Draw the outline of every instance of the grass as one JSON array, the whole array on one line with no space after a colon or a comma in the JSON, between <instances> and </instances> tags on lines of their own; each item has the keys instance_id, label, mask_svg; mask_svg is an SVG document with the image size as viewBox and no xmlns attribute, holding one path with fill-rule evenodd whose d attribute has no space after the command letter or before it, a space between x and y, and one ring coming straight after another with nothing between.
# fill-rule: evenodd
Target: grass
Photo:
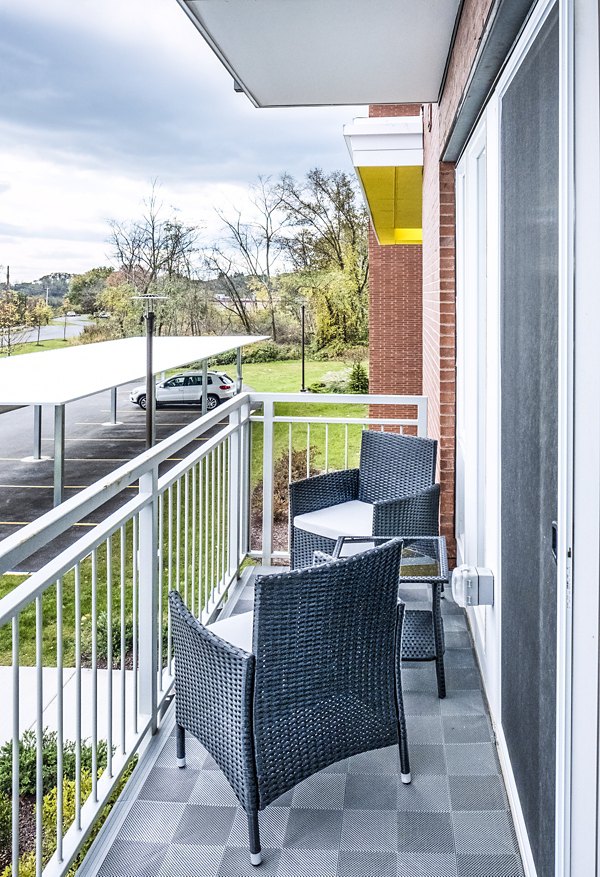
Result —
<instances>
[{"instance_id":1,"label":"grass","mask_svg":"<svg viewBox=\"0 0 600 877\"><path fill-rule=\"evenodd\" d=\"M291 424L291 445L294 450L306 450L309 443L315 449L314 465L317 470L340 469L357 464L362 427L358 425L347 425L348 450L346 454L346 426L342 424L330 425L311 425L309 431L304 423ZM280 393L299 392L301 385L301 361L284 361L280 362L247 364L243 366L244 383L258 392L275 392ZM280 403L275 406L275 416L298 416L316 418L355 418L366 417L367 405L356 405L320 403L309 404ZM342 370L349 365L343 361L333 361L321 362L307 361L305 365L306 385L319 381L329 372ZM255 423L252 435L252 486L255 487L262 477L262 456L263 450L262 427ZM290 444L290 426L286 423L276 423L274 427L274 460L288 455ZM307 464L307 474L315 474Z\"/></svg>"},{"instance_id":2,"label":"grass","mask_svg":"<svg viewBox=\"0 0 600 877\"><path fill-rule=\"evenodd\" d=\"M34 341L22 343L12 349L11 356L57 349L69 346L69 341L65 341L61 339L50 339L41 341L39 345ZM0 350L0 357L6 357L6 353Z\"/></svg>"}]
</instances>

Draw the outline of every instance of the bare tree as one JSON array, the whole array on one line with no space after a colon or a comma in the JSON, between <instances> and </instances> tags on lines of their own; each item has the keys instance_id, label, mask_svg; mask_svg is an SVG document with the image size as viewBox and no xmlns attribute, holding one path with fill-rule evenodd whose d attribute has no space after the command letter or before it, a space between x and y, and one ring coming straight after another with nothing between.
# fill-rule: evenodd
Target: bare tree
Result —
<instances>
[{"instance_id":1,"label":"bare tree","mask_svg":"<svg viewBox=\"0 0 600 877\"><path fill-rule=\"evenodd\" d=\"M214 246L210 251L206 252L204 259L208 272L213 275L223 293L219 300L221 307L237 316L248 335L253 332L253 326L247 302L248 289L245 283L245 279L234 264L233 258L225 253L220 247Z\"/></svg>"},{"instance_id":2,"label":"bare tree","mask_svg":"<svg viewBox=\"0 0 600 877\"><path fill-rule=\"evenodd\" d=\"M187 226L174 217L166 219L162 218L163 206L157 195L157 185L154 181L149 197L144 202L144 213L140 220L123 223L116 220L109 221L111 232L109 240L112 248L114 258L127 280L139 294L146 294L161 277L190 276L192 256L197 250L198 226Z\"/></svg>"},{"instance_id":3,"label":"bare tree","mask_svg":"<svg viewBox=\"0 0 600 877\"><path fill-rule=\"evenodd\" d=\"M217 210L227 234L226 247L215 248L207 262L208 266L218 270L218 276L222 279L231 300L231 306L238 314L245 328L250 332L248 310L243 303L238 286L235 281L236 277L249 279L249 286L256 297L266 300L269 313L273 340L277 341L276 302L276 269L284 251L282 244L282 232L287 223L280 187L272 183L269 178L258 177L258 182L252 189L251 201L255 215L251 221L243 220L240 210L230 217Z\"/></svg>"}]
</instances>

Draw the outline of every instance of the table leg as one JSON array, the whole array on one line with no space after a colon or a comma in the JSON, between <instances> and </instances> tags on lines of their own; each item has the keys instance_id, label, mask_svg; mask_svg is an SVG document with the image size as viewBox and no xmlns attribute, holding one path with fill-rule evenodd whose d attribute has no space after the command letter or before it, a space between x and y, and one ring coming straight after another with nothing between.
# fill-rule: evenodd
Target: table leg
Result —
<instances>
[{"instance_id":1,"label":"table leg","mask_svg":"<svg viewBox=\"0 0 600 877\"><path fill-rule=\"evenodd\" d=\"M446 697L445 671L444 664L444 648L443 625L440 602L441 598L441 591L442 587L441 583L432 584L432 597L433 627L436 657L435 661L438 692L438 697L441 699Z\"/></svg>"}]
</instances>

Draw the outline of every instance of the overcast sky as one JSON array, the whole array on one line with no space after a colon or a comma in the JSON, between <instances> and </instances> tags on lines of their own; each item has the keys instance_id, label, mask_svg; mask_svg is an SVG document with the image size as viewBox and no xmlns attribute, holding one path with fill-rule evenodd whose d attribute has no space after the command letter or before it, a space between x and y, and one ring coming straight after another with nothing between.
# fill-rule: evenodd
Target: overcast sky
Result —
<instances>
[{"instance_id":1,"label":"overcast sky","mask_svg":"<svg viewBox=\"0 0 600 877\"><path fill-rule=\"evenodd\" d=\"M177 206L184 221L206 225L205 239L218 234L213 206L243 205L248 187L259 174L277 176L283 169L300 176L311 167L351 169L342 134L343 123L366 113L364 108L281 110L255 109L244 95L234 93L231 79L174 0L0 0L0 262L2 279L9 264L13 281L31 280L54 271L78 272L108 262L107 219L136 218L153 179L158 179L164 207Z\"/></svg>"}]
</instances>

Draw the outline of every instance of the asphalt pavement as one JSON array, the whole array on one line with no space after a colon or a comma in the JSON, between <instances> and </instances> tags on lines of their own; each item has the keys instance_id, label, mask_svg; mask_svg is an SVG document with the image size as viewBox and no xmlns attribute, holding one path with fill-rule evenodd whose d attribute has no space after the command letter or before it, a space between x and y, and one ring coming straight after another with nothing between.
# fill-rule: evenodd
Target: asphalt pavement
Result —
<instances>
[{"instance_id":1,"label":"asphalt pavement","mask_svg":"<svg viewBox=\"0 0 600 877\"><path fill-rule=\"evenodd\" d=\"M138 455L145 449L145 413L128 400L131 384L118 389L117 425L105 425L110 419L110 392L104 392L66 405L65 484L64 495L66 499ZM0 540L51 509L53 502L53 406L43 406L42 425L42 454L49 459L36 462L23 460L33 454L33 407L20 408L0 414ZM15 571L30 572L37 570L60 550L81 536L83 529L95 525L126 501L136 488L132 487L102 506L88 519L84 520L18 566ZM159 408L156 418L157 441L164 439L200 416L199 407L179 408ZM195 448L195 440L162 465L160 475Z\"/></svg>"}]
</instances>

